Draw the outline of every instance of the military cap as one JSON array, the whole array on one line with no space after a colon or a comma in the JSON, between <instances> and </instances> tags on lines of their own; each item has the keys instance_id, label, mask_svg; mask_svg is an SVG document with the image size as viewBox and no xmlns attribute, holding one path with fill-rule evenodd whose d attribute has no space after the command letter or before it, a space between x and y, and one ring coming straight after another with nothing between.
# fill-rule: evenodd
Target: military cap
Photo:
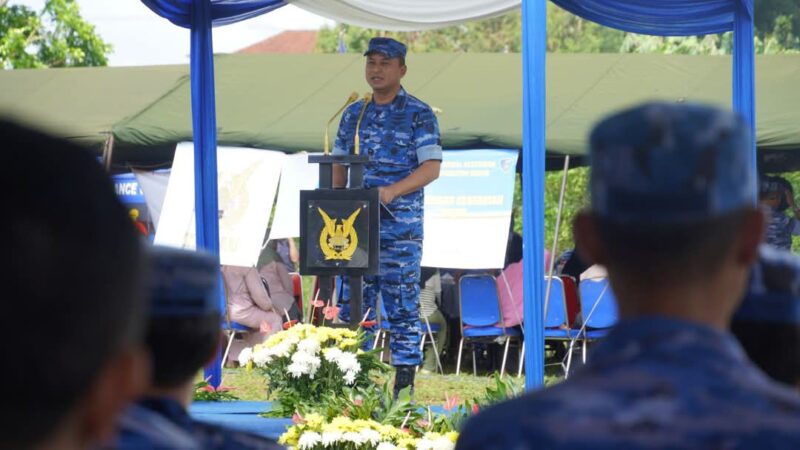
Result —
<instances>
[{"instance_id":1,"label":"military cap","mask_svg":"<svg viewBox=\"0 0 800 450\"><path fill-rule=\"evenodd\" d=\"M192 251L160 246L152 246L150 253L151 274L150 289L151 300L150 311L151 316L201 316L219 312L218 295L219 263L217 257L202 251Z\"/></svg>"},{"instance_id":2,"label":"military cap","mask_svg":"<svg viewBox=\"0 0 800 450\"><path fill-rule=\"evenodd\" d=\"M394 39L385 37L374 37L369 42L367 51L364 54L364 56L374 53L380 53L384 55L388 58L397 58L406 56L407 48L404 44Z\"/></svg>"},{"instance_id":3,"label":"military cap","mask_svg":"<svg viewBox=\"0 0 800 450\"><path fill-rule=\"evenodd\" d=\"M730 111L698 104L677 104L654 101L613 114L598 123L590 135L590 154L591 168L590 185L592 210L596 215L622 223L687 223L705 220L754 205L756 182L751 165L752 140L749 129L740 116Z\"/></svg>"}]
</instances>

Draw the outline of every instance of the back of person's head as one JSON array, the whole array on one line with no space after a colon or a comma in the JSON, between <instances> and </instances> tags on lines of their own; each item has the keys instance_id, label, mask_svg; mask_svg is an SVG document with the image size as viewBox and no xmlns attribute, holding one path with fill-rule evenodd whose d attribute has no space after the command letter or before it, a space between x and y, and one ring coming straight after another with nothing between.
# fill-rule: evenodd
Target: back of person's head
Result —
<instances>
[{"instance_id":1,"label":"back of person's head","mask_svg":"<svg viewBox=\"0 0 800 450\"><path fill-rule=\"evenodd\" d=\"M116 197L111 181L94 156L78 146L0 120L0 139L4 148L0 155L0 179L2 183L4 218L0 223L0 237L5 254L1 274L6 308L0 321L3 338L0 347L4 362L0 383L5 389L0 416L4 431L0 435L0 447L28 448L60 442L57 446L79 446L110 435L116 415L143 389L148 365L141 348L144 315L143 250L127 212Z\"/></svg>"},{"instance_id":2,"label":"back of person's head","mask_svg":"<svg viewBox=\"0 0 800 450\"><path fill-rule=\"evenodd\" d=\"M650 286L662 286L678 279L689 282L715 274L731 250L733 244L745 226L759 233L763 220L754 207L756 182L751 167L751 140L748 128L737 114L712 107L690 104L647 103L612 115L598 123L590 136L591 174L590 179L592 223L604 252L604 261L591 260L630 280ZM753 258L760 235L751 236ZM579 223L583 218L576 221L576 238L580 248Z\"/></svg>"},{"instance_id":3,"label":"back of person's head","mask_svg":"<svg viewBox=\"0 0 800 450\"><path fill-rule=\"evenodd\" d=\"M166 389L178 387L192 380L196 373L212 358L220 343L220 317L217 292L219 267L217 259L206 253L188 251L164 247L154 247L151 253L153 265L150 317L148 323L145 342L151 355L153 367L151 385L156 388Z\"/></svg>"},{"instance_id":4,"label":"back of person's head","mask_svg":"<svg viewBox=\"0 0 800 450\"><path fill-rule=\"evenodd\" d=\"M764 245L760 249L759 259L753 270L748 287L741 305L732 320L731 330L741 343L751 360L773 379L791 385L800 387L800 258L790 253Z\"/></svg>"}]
</instances>

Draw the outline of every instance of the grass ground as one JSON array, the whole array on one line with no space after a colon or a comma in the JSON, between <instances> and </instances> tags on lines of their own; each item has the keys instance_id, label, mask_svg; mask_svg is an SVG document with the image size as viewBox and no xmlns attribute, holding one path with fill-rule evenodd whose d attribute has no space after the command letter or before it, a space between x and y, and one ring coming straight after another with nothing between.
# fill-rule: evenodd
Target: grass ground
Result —
<instances>
[{"instance_id":1,"label":"grass ground","mask_svg":"<svg viewBox=\"0 0 800 450\"><path fill-rule=\"evenodd\" d=\"M464 374L459 375L449 374L444 375L419 373L416 378L415 397L417 403L424 406L431 405L442 405L445 400L445 393L449 396L456 394L463 400L483 397L486 388L492 382L492 378L485 376L476 376ZM265 387L264 377L259 371L240 368L226 368L223 372L223 385L234 389L232 393L241 400L256 401L265 401L269 400ZM547 375L545 379L547 385L558 381L559 377L552 375ZM512 378L521 386L524 378Z\"/></svg>"}]
</instances>

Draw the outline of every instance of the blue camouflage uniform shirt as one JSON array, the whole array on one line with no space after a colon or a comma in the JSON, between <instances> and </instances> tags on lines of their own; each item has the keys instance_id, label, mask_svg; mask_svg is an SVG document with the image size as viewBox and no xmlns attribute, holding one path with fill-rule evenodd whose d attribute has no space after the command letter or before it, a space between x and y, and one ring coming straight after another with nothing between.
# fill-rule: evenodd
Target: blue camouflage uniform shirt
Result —
<instances>
[{"instance_id":1,"label":"blue camouflage uniform shirt","mask_svg":"<svg viewBox=\"0 0 800 450\"><path fill-rule=\"evenodd\" d=\"M266 450L277 450L285 448L270 440L253 434L228 429L196 421L190 417L187 411L176 401L164 398L147 398L141 400L127 410L120 421L118 439L113 448L120 449L208 449L231 450L259 449Z\"/></svg>"},{"instance_id":2,"label":"blue camouflage uniform shirt","mask_svg":"<svg viewBox=\"0 0 800 450\"><path fill-rule=\"evenodd\" d=\"M360 151L369 155L372 160L364 167L364 188L373 188L390 185L407 177L426 160L442 160L442 153L438 123L432 109L426 104L401 88L392 103L381 105L371 101L367 106L359 129ZM424 193L422 189L394 199L387 207L393 219L387 230L382 221L381 239L408 239L421 240L423 235L422 226ZM364 103L363 99L349 106L343 114L333 150L334 154L354 154L354 141L356 125Z\"/></svg>"},{"instance_id":3,"label":"blue camouflage uniform shirt","mask_svg":"<svg viewBox=\"0 0 800 450\"><path fill-rule=\"evenodd\" d=\"M797 393L772 382L748 360L741 348L731 335L698 324L655 317L648 317L619 323L591 354L589 361L564 383L488 409L471 420L464 429L457 446L458 450L590 449L614 449L647 448L670 449L800 449L800 397Z\"/></svg>"}]
</instances>

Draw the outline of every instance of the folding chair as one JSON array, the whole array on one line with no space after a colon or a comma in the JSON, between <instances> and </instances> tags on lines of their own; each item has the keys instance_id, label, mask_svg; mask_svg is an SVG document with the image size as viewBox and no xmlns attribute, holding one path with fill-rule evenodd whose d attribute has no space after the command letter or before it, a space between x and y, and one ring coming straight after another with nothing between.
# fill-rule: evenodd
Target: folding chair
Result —
<instances>
[{"instance_id":1,"label":"folding chair","mask_svg":"<svg viewBox=\"0 0 800 450\"><path fill-rule=\"evenodd\" d=\"M229 291L223 277L223 286L225 290L226 299L225 308L225 320L222 324L222 330L228 337L227 344L221 360L223 367L227 361L228 356L233 342L236 337L248 332L253 331L249 328L232 320L231 320L227 301L227 297L230 291Z\"/></svg>"},{"instance_id":2,"label":"folding chair","mask_svg":"<svg viewBox=\"0 0 800 450\"><path fill-rule=\"evenodd\" d=\"M501 366L501 377L504 373L508 350L511 338L521 336L520 330L516 328L507 328L502 325L502 314L500 309L496 282L495 277L487 274L471 274L462 276L459 280L459 294L460 322L462 337L459 346L456 375L460 373L461 360L465 341L481 341L492 340L498 337L506 337L503 359ZM474 345L473 343L473 372L477 376L477 368Z\"/></svg>"},{"instance_id":3,"label":"folding chair","mask_svg":"<svg viewBox=\"0 0 800 450\"><path fill-rule=\"evenodd\" d=\"M568 352L567 373L571 362L571 357L575 342L580 339L582 343L582 363L586 362L588 341L594 341L606 336L608 332L616 323L618 319L617 303L606 277L598 279L582 279L579 286L581 310L583 314L583 322L579 330L571 332L570 348Z\"/></svg>"},{"instance_id":4,"label":"folding chair","mask_svg":"<svg viewBox=\"0 0 800 450\"><path fill-rule=\"evenodd\" d=\"M434 334L441 332L441 325L436 323L432 324L425 317L421 317L421 325L423 330L420 347L420 350L424 352L424 347L426 343L426 337L430 336L430 344L432 345L436 359L438 369L440 373L444 374L439 352L439 350L436 345ZM416 371L418 372L420 366L417 366Z\"/></svg>"}]
</instances>

